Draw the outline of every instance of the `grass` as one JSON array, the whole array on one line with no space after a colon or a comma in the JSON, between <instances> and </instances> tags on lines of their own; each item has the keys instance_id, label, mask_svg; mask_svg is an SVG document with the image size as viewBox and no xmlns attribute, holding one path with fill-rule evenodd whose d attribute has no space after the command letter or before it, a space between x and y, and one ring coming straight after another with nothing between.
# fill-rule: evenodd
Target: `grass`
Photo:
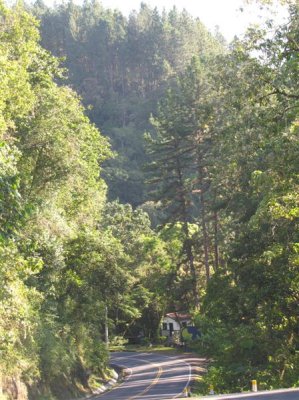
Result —
<instances>
[{"instance_id":1,"label":"grass","mask_svg":"<svg viewBox=\"0 0 299 400\"><path fill-rule=\"evenodd\" d=\"M120 351L143 352L157 352L176 353L181 352L181 351L168 346L162 345L151 345L153 346L145 345L140 345L127 344L123 345L112 345L108 347L111 352Z\"/></svg>"}]
</instances>

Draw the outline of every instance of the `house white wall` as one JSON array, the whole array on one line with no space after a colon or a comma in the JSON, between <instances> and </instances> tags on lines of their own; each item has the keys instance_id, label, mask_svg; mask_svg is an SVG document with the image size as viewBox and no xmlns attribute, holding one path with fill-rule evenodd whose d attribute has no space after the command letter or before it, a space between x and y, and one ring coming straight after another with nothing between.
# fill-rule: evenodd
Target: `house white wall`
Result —
<instances>
[{"instance_id":1,"label":"house white wall","mask_svg":"<svg viewBox=\"0 0 299 400\"><path fill-rule=\"evenodd\" d=\"M182 329L184 325L187 326L191 325L191 321L190 319L186 319L180 320L180 323L176 320L168 316L165 316L162 321L161 332L162 336L173 337L177 337L179 341L180 335L181 329ZM172 324L173 329L170 332L170 324ZM166 324L167 326L164 325Z\"/></svg>"},{"instance_id":2,"label":"house white wall","mask_svg":"<svg viewBox=\"0 0 299 400\"><path fill-rule=\"evenodd\" d=\"M165 323L167 323L167 330L169 331L170 327L169 329L169 324L172 323L173 325L173 330L180 330L181 328L178 322L173 319L169 317L164 317L162 322Z\"/></svg>"},{"instance_id":3,"label":"house white wall","mask_svg":"<svg viewBox=\"0 0 299 400\"><path fill-rule=\"evenodd\" d=\"M191 318L188 315L184 314L185 315L180 314L177 316L181 319L179 323L175 318L171 318L174 316L174 313L170 313L163 318L161 326L161 332L162 336L164 336L168 337L171 342L179 344L181 341L181 333L182 329L186 326L192 326ZM170 331L170 324L172 324L172 328Z\"/></svg>"}]
</instances>

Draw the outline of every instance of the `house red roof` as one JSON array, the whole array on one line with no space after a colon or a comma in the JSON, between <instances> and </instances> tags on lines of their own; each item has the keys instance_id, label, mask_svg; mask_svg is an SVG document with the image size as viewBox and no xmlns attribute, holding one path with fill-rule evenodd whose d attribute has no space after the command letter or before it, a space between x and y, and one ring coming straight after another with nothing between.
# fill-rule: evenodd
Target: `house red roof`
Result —
<instances>
[{"instance_id":1,"label":"house red roof","mask_svg":"<svg viewBox=\"0 0 299 400\"><path fill-rule=\"evenodd\" d=\"M184 313L174 312L172 313L167 313L166 316L174 320L189 320L191 319L191 315L187 313Z\"/></svg>"}]
</instances>

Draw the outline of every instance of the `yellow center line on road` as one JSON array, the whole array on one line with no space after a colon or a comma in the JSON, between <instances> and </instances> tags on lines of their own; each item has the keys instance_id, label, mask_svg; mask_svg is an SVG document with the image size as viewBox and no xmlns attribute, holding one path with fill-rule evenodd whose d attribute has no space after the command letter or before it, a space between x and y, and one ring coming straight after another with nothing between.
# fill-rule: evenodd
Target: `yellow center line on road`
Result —
<instances>
[{"instance_id":1,"label":"yellow center line on road","mask_svg":"<svg viewBox=\"0 0 299 400\"><path fill-rule=\"evenodd\" d=\"M141 392L136 395L132 396L133 397L128 398L128 400L132 400L137 398L147 393L151 388L152 387L157 384L163 372L163 368L159 367L158 372L155 378L151 383L149 386L148 386Z\"/></svg>"}]
</instances>

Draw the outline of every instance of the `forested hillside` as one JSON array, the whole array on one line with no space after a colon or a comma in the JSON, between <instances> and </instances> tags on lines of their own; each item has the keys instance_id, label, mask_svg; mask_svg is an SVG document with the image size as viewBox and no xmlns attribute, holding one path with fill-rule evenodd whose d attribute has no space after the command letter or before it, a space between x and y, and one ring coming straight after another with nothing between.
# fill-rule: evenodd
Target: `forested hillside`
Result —
<instances>
[{"instance_id":1,"label":"forested hillside","mask_svg":"<svg viewBox=\"0 0 299 400\"><path fill-rule=\"evenodd\" d=\"M142 3L138 12L132 12L128 18L116 10L105 9L98 1L86 1L81 7L71 2L50 9L38 1L33 11L41 21L42 45L58 57L65 57L65 65L68 70L68 82L82 97L84 104L91 107L88 113L91 119L111 141L112 149L116 151L116 157L106 164L104 175L109 187L109 199L119 198L121 202L128 202L134 206L142 204L149 199L144 183L145 179L142 169L145 162L144 142L143 138L144 132L151 129L149 122L150 113L155 112L157 103L165 88L177 74L186 68L192 56L198 55L203 61L222 50L221 42L210 34L201 22L184 12L178 12L175 8L171 11L162 14Z\"/></svg>"},{"instance_id":2,"label":"forested hillside","mask_svg":"<svg viewBox=\"0 0 299 400\"><path fill-rule=\"evenodd\" d=\"M258 379L261 388L298 386L299 366L298 316L299 312L299 124L298 120L299 10L295 2L290 2L288 22L275 29L269 20L264 29L251 28L245 38L226 46L220 35L212 36L198 20L176 9L160 14L144 4L127 18L119 12L106 9L95 1L78 6L71 3L48 8L40 2L32 6L5 7L0 1L0 314L0 399L47 400L75 398L78 394L89 393L109 376L105 326L109 327L109 336L112 343L143 335L144 341L161 342L159 326L165 312L178 310L191 312L202 337L192 344L194 350L213 359L206 377L199 387L203 394L211 383L219 393L246 389L251 379Z\"/></svg>"}]
</instances>

